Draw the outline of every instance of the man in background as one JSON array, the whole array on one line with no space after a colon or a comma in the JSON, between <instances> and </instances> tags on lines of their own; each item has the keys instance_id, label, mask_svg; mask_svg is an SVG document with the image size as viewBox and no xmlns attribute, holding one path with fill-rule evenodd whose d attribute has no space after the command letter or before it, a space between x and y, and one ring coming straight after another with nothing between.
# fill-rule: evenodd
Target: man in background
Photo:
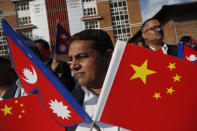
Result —
<instances>
[{"instance_id":1,"label":"man in background","mask_svg":"<svg viewBox=\"0 0 197 131\"><path fill-rule=\"evenodd\" d=\"M155 19L156 18L152 18L147 20L142 24L141 32L142 34L142 38L143 38L145 43L144 47L147 48L148 48L155 51L160 50L165 54L166 54L177 57L178 55L177 45L168 45L168 44L163 42L164 37L164 33L163 28L159 20Z\"/></svg>"}]
</instances>

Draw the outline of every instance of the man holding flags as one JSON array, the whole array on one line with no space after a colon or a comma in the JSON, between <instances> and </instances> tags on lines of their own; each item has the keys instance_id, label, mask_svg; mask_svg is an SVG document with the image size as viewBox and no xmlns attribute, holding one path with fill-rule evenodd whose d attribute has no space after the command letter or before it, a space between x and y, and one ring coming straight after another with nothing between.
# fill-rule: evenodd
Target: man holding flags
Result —
<instances>
[{"instance_id":1,"label":"man holding flags","mask_svg":"<svg viewBox=\"0 0 197 131\"><path fill-rule=\"evenodd\" d=\"M90 116L91 117L93 117L94 112L97 102L105 77L111 58L113 51L113 45L111 40L108 34L105 32L101 30L89 29L90 30L85 30L78 33L72 36L70 41L69 56L70 60L72 63L70 67L76 76L78 80L78 82L81 87L82 88L77 88L73 93L73 94L77 100L81 103L86 111ZM100 122L96 122L96 123L100 129L110 131L117 131L121 129L119 127L106 124ZM79 131L86 130L91 126L86 124L82 123L77 126L68 128L68 131L72 130L73 131Z\"/></svg>"}]
</instances>

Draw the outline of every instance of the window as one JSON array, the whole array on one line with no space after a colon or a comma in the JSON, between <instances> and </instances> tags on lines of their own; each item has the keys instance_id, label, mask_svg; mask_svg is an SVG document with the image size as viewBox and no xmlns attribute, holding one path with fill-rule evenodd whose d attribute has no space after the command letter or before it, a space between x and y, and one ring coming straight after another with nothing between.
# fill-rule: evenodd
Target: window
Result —
<instances>
[{"instance_id":1,"label":"window","mask_svg":"<svg viewBox=\"0 0 197 131\"><path fill-rule=\"evenodd\" d=\"M7 56L8 54L8 48L5 36L3 32L2 26L0 22L0 55L1 56ZM3 13L0 9L0 21L1 21L2 18L3 20Z\"/></svg>"},{"instance_id":2,"label":"window","mask_svg":"<svg viewBox=\"0 0 197 131\"><path fill-rule=\"evenodd\" d=\"M25 16L27 17L22 17L18 18L18 22L19 26L31 24L31 17L29 16Z\"/></svg>"},{"instance_id":3,"label":"window","mask_svg":"<svg viewBox=\"0 0 197 131\"><path fill-rule=\"evenodd\" d=\"M129 24L129 18L128 13L126 0L109 0L111 9L112 23L113 28L114 32L114 37L116 41L118 39L127 41L130 38L131 34Z\"/></svg>"},{"instance_id":4,"label":"window","mask_svg":"<svg viewBox=\"0 0 197 131\"><path fill-rule=\"evenodd\" d=\"M26 36L27 38L32 39L32 30L28 30L26 31L22 31L22 34Z\"/></svg>"},{"instance_id":5,"label":"window","mask_svg":"<svg viewBox=\"0 0 197 131\"><path fill-rule=\"evenodd\" d=\"M96 8L94 7L92 8L88 8L84 9L84 16L90 16L98 14L97 13Z\"/></svg>"},{"instance_id":6,"label":"window","mask_svg":"<svg viewBox=\"0 0 197 131\"><path fill-rule=\"evenodd\" d=\"M85 21L85 25L86 29L98 29L98 21L94 20L95 21Z\"/></svg>"},{"instance_id":7,"label":"window","mask_svg":"<svg viewBox=\"0 0 197 131\"><path fill-rule=\"evenodd\" d=\"M94 1L96 0L83 0L83 2L89 2Z\"/></svg>"},{"instance_id":8,"label":"window","mask_svg":"<svg viewBox=\"0 0 197 131\"><path fill-rule=\"evenodd\" d=\"M21 3L17 3L16 6L16 10L19 11L29 10L29 2L19 2Z\"/></svg>"}]
</instances>

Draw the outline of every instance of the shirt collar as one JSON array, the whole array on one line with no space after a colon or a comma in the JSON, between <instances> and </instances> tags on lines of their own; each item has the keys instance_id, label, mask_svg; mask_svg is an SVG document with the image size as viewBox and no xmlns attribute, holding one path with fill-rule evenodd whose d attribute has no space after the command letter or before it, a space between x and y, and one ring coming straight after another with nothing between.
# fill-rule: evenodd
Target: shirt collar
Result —
<instances>
[{"instance_id":1,"label":"shirt collar","mask_svg":"<svg viewBox=\"0 0 197 131\"><path fill-rule=\"evenodd\" d=\"M89 96L91 92L91 91L88 90L85 86L81 86L81 88L85 93L85 95Z\"/></svg>"},{"instance_id":2,"label":"shirt collar","mask_svg":"<svg viewBox=\"0 0 197 131\"><path fill-rule=\"evenodd\" d=\"M168 48L166 43L165 42L162 48L161 48L164 54L167 54ZM154 51L155 51L155 48L154 48L150 46L149 47L150 49Z\"/></svg>"}]
</instances>

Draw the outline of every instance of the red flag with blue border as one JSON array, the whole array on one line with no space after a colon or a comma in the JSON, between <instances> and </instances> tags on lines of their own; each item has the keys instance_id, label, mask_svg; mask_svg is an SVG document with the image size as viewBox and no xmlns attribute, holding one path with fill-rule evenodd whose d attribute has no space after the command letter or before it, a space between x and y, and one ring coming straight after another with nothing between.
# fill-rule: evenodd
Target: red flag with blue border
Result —
<instances>
[{"instance_id":1,"label":"red flag with blue border","mask_svg":"<svg viewBox=\"0 0 197 131\"><path fill-rule=\"evenodd\" d=\"M181 42L179 43L178 44L178 57L187 61L193 62L196 63L197 61L197 51L194 49Z\"/></svg>"},{"instance_id":2,"label":"red flag with blue border","mask_svg":"<svg viewBox=\"0 0 197 131\"><path fill-rule=\"evenodd\" d=\"M30 94L36 90L38 90L40 96L45 108L48 113L60 126L64 126L73 125L84 121L88 123L92 122L91 118L88 115L75 99L69 92L46 66L29 48L17 35L15 32L9 25L6 21L2 20L2 26L7 39L9 49L12 61L17 74L23 86L23 87L28 94Z\"/></svg>"}]
</instances>

